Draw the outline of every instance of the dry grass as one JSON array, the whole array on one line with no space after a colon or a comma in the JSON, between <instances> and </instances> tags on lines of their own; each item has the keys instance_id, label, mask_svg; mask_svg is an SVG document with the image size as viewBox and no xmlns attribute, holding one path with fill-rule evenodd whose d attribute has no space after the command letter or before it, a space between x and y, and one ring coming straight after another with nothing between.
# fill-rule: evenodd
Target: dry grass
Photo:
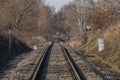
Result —
<instances>
[{"instance_id":1,"label":"dry grass","mask_svg":"<svg viewBox=\"0 0 120 80\"><path fill-rule=\"evenodd\" d=\"M99 60L98 58L94 58L93 62L94 61L96 61L94 60L98 61L100 60L101 62L101 60L105 63L109 65L115 70L119 72L120 70L120 34L119 36L120 32L120 23L118 22L117 24L109 26L106 30L102 31L97 32L99 31L97 31L93 34L90 36L89 46L90 50L89 54L91 55L95 55L99 57ZM99 37L103 37L105 41L105 49L103 51L99 52L98 51L98 38L101 38ZM81 50L86 51L86 44L81 46L80 45L80 49L83 49Z\"/></svg>"}]
</instances>

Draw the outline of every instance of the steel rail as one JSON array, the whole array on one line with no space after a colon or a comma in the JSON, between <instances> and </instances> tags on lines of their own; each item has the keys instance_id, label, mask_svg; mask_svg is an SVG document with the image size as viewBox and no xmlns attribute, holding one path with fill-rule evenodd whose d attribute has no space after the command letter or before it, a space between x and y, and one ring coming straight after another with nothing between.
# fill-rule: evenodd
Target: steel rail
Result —
<instances>
[{"instance_id":1,"label":"steel rail","mask_svg":"<svg viewBox=\"0 0 120 80\"><path fill-rule=\"evenodd\" d=\"M53 44L51 45L49 45L45 50L43 53L43 54L38 63L30 79L31 80L36 80L37 74L38 74L44 60L46 55L47 55L47 51L48 53L50 46L51 48Z\"/></svg>"},{"instance_id":2,"label":"steel rail","mask_svg":"<svg viewBox=\"0 0 120 80\"><path fill-rule=\"evenodd\" d=\"M69 54L67 50L68 49L66 49L62 46L61 46L66 57L69 62L69 63L71 66L74 76L76 80L86 80L85 76L84 75L79 68L75 63L72 58Z\"/></svg>"}]
</instances>

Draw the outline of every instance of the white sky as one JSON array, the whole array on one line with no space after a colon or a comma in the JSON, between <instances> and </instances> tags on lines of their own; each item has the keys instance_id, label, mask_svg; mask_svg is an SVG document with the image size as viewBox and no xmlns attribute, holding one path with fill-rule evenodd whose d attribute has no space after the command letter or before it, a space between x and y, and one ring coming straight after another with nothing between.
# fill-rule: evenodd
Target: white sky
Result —
<instances>
[{"instance_id":1,"label":"white sky","mask_svg":"<svg viewBox=\"0 0 120 80\"><path fill-rule=\"evenodd\" d=\"M74 0L45 0L45 4L46 4L52 7L54 6L55 8L55 12L59 11L60 9L61 8L65 5Z\"/></svg>"}]
</instances>

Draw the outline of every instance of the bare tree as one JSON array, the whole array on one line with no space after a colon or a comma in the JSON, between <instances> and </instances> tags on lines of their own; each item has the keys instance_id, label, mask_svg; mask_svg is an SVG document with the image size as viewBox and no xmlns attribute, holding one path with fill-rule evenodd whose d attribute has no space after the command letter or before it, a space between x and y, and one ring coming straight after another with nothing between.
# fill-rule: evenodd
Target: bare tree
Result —
<instances>
[{"instance_id":1,"label":"bare tree","mask_svg":"<svg viewBox=\"0 0 120 80\"><path fill-rule=\"evenodd\" d=\"M50 21L51 8L48 8L50 7L44 5L43 2L36 0L2 0L3 2L1 3L0 1L0 4L2 4L4 5L0 5L0 7L2 6L2 8L0 8L0 21L1 21L0 24L0 29L5 29L2 31L7 31L7 30L9 26L9 25L14 29L15 33L14 35L21 40L27 41L29 39L33 36L37 36L42 35L44 36L46 34L51 22Z\"/></svg>"}]
</instances>

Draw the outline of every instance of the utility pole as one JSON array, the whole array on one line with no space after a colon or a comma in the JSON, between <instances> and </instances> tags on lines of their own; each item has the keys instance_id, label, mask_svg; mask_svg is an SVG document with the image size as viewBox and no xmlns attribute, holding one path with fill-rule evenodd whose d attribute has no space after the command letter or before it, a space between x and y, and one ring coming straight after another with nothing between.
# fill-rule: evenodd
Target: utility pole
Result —
<instances>
[{"instance_id":1,"label":"utility pole","mask_svg":"<svg viewBox=\"0 0 120 80\"><path fill-rule=\"evenodd\" d=\"M81 26L83 29L83 0L81 0Z\"/></svg>"}]
</instances>

